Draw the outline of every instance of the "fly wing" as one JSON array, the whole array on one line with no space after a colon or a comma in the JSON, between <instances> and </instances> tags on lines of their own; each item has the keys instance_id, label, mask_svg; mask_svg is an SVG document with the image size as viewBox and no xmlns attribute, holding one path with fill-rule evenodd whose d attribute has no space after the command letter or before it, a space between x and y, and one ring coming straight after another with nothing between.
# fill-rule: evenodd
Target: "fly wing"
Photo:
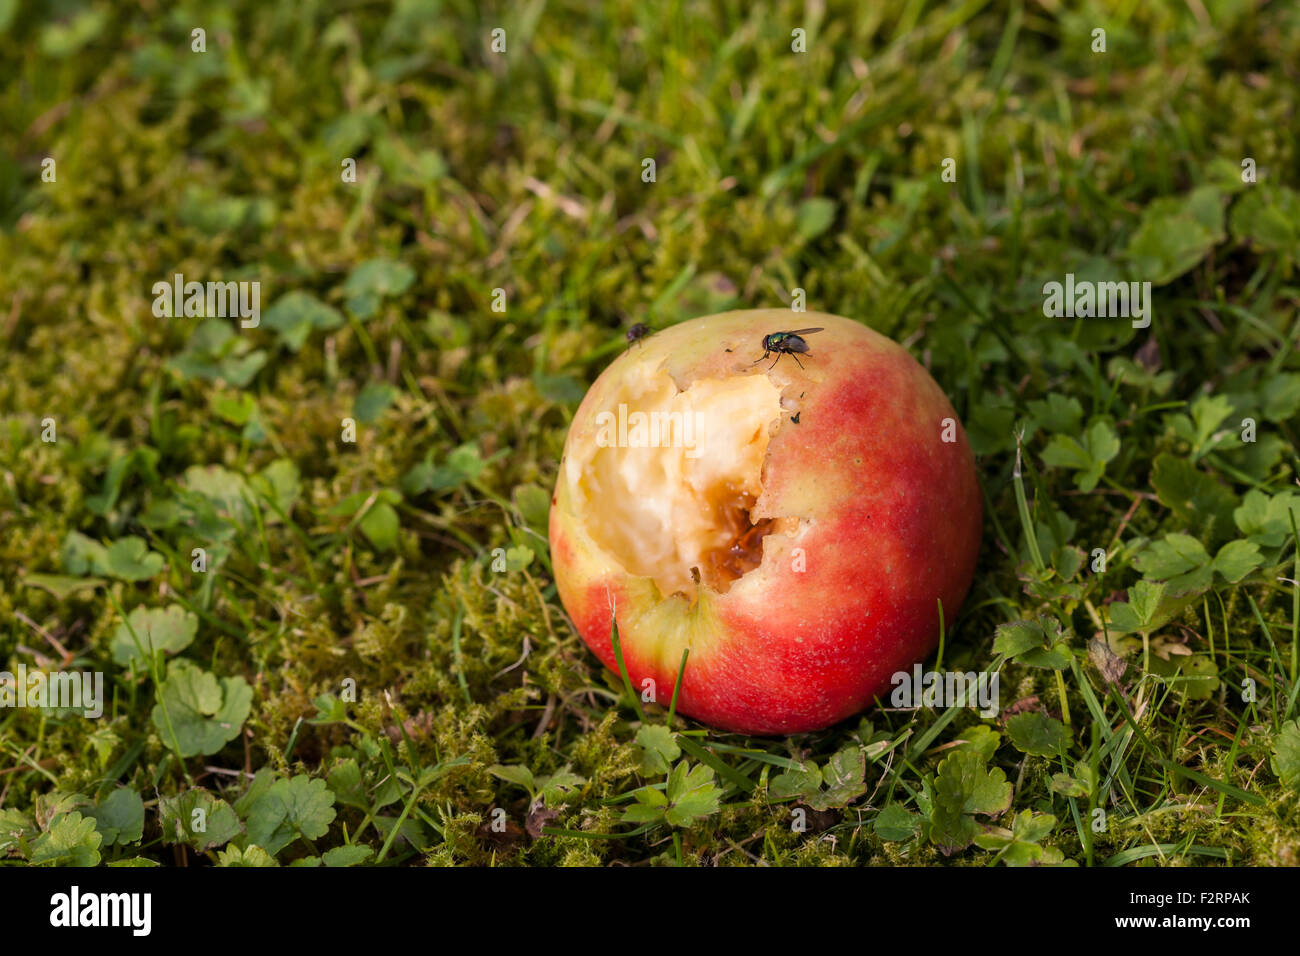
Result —
<instances>
[{"instance_id":1,"label":"fly wing","mask_svg":"<svg viewBox=\"0 0 1300 956\"><path fill-rule=\"evenodd\" d=\"M824 330L824 327L818 327L814 328L806 328L784 333L788 335L804 335L819 332Z\"/></svg>"}]
</instances>

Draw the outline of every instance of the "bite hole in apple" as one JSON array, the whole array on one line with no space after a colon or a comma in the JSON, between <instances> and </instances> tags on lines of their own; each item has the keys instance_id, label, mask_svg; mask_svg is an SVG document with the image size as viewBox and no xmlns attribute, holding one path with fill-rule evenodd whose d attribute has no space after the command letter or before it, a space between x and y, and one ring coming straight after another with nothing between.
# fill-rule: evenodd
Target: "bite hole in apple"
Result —
<instances>
[{"instance_id":1,"label":"bite hole in apple","mask_svg":"<svg viewBox=\"0 0 1300 956\"><path fill-rule=\"evenodd\" d=\"M797 519L762 512L763 474L769 442L783 421L781 389L762 373L676 382L663 368L649 368L632 376L596 416L596 438L565 462L565 475L576 501L586 500L578 512L588 515L587 533L605 555L629 574L652 579L662 595L694 595L701 586L725 594L738 579L762 566L765 537L775 533L792 533L800 524Z\"/></svg>"}]
</instances>

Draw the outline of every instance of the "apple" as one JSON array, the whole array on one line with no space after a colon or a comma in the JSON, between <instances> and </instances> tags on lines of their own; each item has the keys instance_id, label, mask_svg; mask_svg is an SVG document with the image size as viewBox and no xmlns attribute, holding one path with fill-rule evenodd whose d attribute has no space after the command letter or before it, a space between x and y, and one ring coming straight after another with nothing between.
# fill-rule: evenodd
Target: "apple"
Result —
<instances>
[{"instance_id":1,"label":"apple","mask_svg":"<svg viewBox=\"0 0 1300 956\"><path fill-rule=\"evenodd\" d=\"M819 730L862 711L890 686L892 675L925 658L937 645L941 608L950 627L971 583L980 541L982 502L969 443L947 398L929 374L899 345L849 318L781 309L730 312L683 322L633 343L595 381L575 414L566 440L550 512L549 534L557 591L579 634L605 665L616 671L612 617L632 685L666 705L678 680L684 648L690 653L680 684L678 711L716 728L761 736ZM813 327L799 339L808 351L764 354L765 335Z\"/></svg>"}]
</instances>

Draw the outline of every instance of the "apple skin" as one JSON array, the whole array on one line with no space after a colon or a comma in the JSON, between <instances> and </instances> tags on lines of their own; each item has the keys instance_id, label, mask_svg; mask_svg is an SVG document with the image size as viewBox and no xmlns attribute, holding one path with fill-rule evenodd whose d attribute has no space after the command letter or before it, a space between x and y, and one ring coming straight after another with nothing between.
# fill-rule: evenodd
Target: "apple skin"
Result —
<instances>
[{"instance_id":1,"label":"apple skin","mask_svg":"<svg viewBox=\"0 0 1300 956\"><path fill-rule=\"evenodd\" d=\"M632 684L639 692L646 677L655 680L657 701L666 705L677 679L683 647L690 647L677 710L717 729L756 735L777 735L819 730L858 713L889 692L893 673L907 670L934 651L939 634L939 601L950 629L973 577L982 530L982 501L969 442L950 403L932 377L899 345L849 318L779 309L740 311L691 320L656 333L615 360L590 388L570 427L564 458L595 440L595 416L612 402L629 363L660 363L678 382L740 374L766 374L792 404L768 444L762 494L753 509L753 516L796 516L807 523L797 540L771 533L763 540L763 562L722 593L702 588L694 601L681 594L663 596L649 578L630 575L587 535L582 497L571 488L562 463L550 514L549 535L557 590L580 636L608 668L618 670L611 639L611 606L615 607L621 647ZM808 336L802 370L788 354L769 372L772 358L753 367L765 334L818 325L825 330ZM804 548L806 569L797 572L793 547ZM941 441L946 418L955 432L955 441Z\"/></svg>"}]
</instances>

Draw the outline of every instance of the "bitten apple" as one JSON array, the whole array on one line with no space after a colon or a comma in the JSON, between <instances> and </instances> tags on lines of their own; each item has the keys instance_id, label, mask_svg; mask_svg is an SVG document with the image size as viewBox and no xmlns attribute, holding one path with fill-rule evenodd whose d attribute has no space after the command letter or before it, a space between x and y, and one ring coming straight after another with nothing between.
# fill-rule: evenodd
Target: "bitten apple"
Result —
<instances>
[{"instance_id":1,"label":"bitten apple","mask_svg":"<svg viewBox=\"0 0 1300 956\"><path fill-rule=\"evenodd\" d=\"M938 642L940 603L950 625L970 585L980 541L983 509L971 449L950 403L934 380L901 346L852 320L825 314L755 309L685 321L634 343L599 376L578 408L566 441L550 515L549 535L558 592L582 638L607 666L616 670L610 615L615 614L625 663L635 690L651 687L665 705L673 692L684 648L690 648L677 710L719 729L758 735L818 730L859 712L889 688L891 675L926 657ZM809 327L806 353L763 355L764 336Z\"/></svg>"}]
</instances>

